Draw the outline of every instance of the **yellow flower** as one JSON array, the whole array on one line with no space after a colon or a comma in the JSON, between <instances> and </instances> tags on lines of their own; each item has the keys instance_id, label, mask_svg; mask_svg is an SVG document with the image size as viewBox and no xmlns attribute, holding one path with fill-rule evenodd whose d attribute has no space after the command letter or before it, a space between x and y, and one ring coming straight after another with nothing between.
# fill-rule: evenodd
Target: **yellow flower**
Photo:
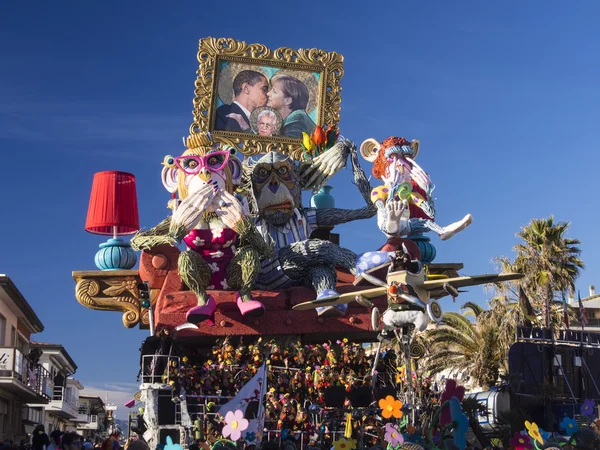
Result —
<instances>
[{"instance_id":1,"label":"yellow flower","mask_svg":"<svg viewBox=\"0 0 600 450\"><path fill-rule=\"evenodd\" d=\"M380 399L378 403L379 406L382 410L382 416L387 419L391 418L392 416L395 418L401 418L403 414L401 410L403 406L402 402L399 400L397 400L392 396L389 395L384 398Z\"/></svg>"},{"instance_id":2,"label":"yellow flower","mask_svg":"<svg viewBox=\"0 0 600 450\"><path fill-rule=\"evenodd\" d=\"M302 132L303 138L303 144L306 150L306 151L310 152L314 149L315 145L315 143L312 139L306 132Z\"/></svg>"},{"instance_id":3,"label":"yellow flower","mask_svg":"<svg viewBox=\"0 0 600 450\"><path fill-rule=\"evenodd\" d=\"M333 446L335 450L352 450L356 449L357 443L355 439L349 439L343 438L333 442Z\"/></svg>"},{"instance_id":4,"label":"yellow flower","mask_svg":"<svg viewBox=\"0 0 600 450\"><path fill-rule=\"evenodd\" d=\"M184 356L182 359L182 360L184 363L188 362L188 360L187 356Z\"/></svg>"},{"instance_id":5,"label":"yellow flower","mask_svg":"<svg viewBox=\"0 0 600 450\"><path fill-rule=\"evenodd\" d=\"M543 438L542 437L539 431L538 425L534 422L532 423L528 421L525 421L525 425L528 431L528 433L531 437L542 445L544 444Z\"/></svg>"}]
</instances>

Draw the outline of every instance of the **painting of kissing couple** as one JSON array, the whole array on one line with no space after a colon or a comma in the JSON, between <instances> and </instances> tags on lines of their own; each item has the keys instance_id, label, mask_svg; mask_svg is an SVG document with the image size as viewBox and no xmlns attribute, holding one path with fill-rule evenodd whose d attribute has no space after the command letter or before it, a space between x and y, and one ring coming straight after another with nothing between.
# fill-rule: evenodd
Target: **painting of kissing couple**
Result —
<instances>
[{"instance_id":1,"label":"painting of kissing couple","mask_svg":"<svg viewBox=\"0 0 600 450\"><path fill-rule=\"evenodd\" d=\"M232 131L257 134L263 136L282 136L300 139L303 132L312 133L318 119L318 107L317 103L320 73L304 71L293 71L266 66L251 66L222 60L219 74L219 78L215 130Z\"/></svg>"},{"instance_id":2,"label":"painting of kissing couple","mask_svg":"<svg viewBox=\"0 0 600 450\"><path fill-rule=\"evenodd\" d=\"M343 74L343 57L336 53L313 49L297 50L282 47L272 51L260 44L249 44L231 39L203 38L200 42L198 57L200 63L194 101L194 121L190 131L209 131L214 139L235 146L243 152L247 149L251 153L265 152L275 148L290 152L301 147L303 133L312 134L317 125L338 126L340 110L340 81Z\"/></svg>"}]
</instances>

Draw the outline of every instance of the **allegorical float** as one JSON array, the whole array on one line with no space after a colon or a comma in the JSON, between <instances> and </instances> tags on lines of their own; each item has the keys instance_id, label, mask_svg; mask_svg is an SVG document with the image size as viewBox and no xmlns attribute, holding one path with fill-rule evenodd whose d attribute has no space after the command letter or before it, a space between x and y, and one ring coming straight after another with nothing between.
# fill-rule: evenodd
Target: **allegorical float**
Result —
<instances>
[{"instance_id":1,"label":"allegorical float","mask_svg":"<svg viewBox=\"0 0 600 450\"><path fill-rule=\"evenodd\" d=\"M434 262L436 254L430 235L444 241L469 227L473 217L463 210L454 222L443 226L436 219L432 179L417 162L421 142L406 134L411 130L390 130L390 136L367 140L358 145L340 133L341 80L344 72L341 54L314 49L268 48L231 39L207 38L200 40L193 120L182 146L176 142L155 165L166 191L156 208L165 208L165 220L140 229L137 211L137 188L134 175L115 171L95 174L85 230L111 236L95 255L98 270L74 272L77 301L91 309L121 312L124 326L149 329L150 335L141 346L139 391L127 406L138 405L140 418L134 430L154 448L159 445L188 447L196 438L208 446L236 447L271 442L345 450L377 444L395 448L466 448L469 422L461 406L464 389L449 381L444 388L415 369L427 349L419 333L441 321L444 300L457 297L462 287L518 279L520 274L461 276L462 264ZM381 238L381 245L362 255L352 251L353 237L334 234L335 225L377 217L377 228L364 221L364 229ZM346 166L356 188L356 208L336 209L328 181ZM302 204L302 192L312 191L310 205ZM133 234L130 243L118 237ZM364 170L373 173L374 187Z\"/></svg>"}]
</instances>

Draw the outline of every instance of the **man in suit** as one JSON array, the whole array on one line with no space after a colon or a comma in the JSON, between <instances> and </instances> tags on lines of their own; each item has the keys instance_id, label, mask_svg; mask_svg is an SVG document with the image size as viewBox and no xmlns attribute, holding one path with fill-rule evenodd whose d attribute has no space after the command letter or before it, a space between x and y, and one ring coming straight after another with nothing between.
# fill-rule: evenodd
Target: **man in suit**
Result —
<instances>
[{"instance_id":1,"label":"man in suit","mask_svg":"<svg viewBox=\"0 0 600 450\"><path fill-rule=\"evenodd\" d=\"M221 105L217 110L216 115L216 121L215 130L221 130L243 132L250 132L250 115L256 108L267 105L268 80L262 73L251 70L243 70L237 74L233 81L233 85L234 99L233 103Z\"/></svg>"}]
</instances>

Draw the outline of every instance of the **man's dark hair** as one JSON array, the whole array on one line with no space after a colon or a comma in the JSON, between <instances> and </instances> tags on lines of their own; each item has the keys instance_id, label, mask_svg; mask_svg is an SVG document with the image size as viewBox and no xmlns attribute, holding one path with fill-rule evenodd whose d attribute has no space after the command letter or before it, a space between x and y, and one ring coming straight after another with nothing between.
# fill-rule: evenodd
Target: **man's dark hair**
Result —
<instances>
[{"instance_id":1,"label":"man's dark hair","mask_svg":"<svg viewBox=\"0 0 600 450\"><path fill-rule=\"evenodd\" d=\"M251 86L254 86L257 82L261 81L267 77L261 73L256 71L250 70L243 70L237 74L233 81L233 90L236 97L241 93L243 84L247 83Z\"/></svg>"},{"instance_id":2,"label":"man's dark hair","mask_svg":"<svg viewBox=\"0 0 600 450\"><path fill-rule=\"evenodd\" d=\"M68 432L63 434L62 439L62 446L65 447L74 443L76 443L80 442L80 436L75 432Z\"/></svg>"}]
</instances>

